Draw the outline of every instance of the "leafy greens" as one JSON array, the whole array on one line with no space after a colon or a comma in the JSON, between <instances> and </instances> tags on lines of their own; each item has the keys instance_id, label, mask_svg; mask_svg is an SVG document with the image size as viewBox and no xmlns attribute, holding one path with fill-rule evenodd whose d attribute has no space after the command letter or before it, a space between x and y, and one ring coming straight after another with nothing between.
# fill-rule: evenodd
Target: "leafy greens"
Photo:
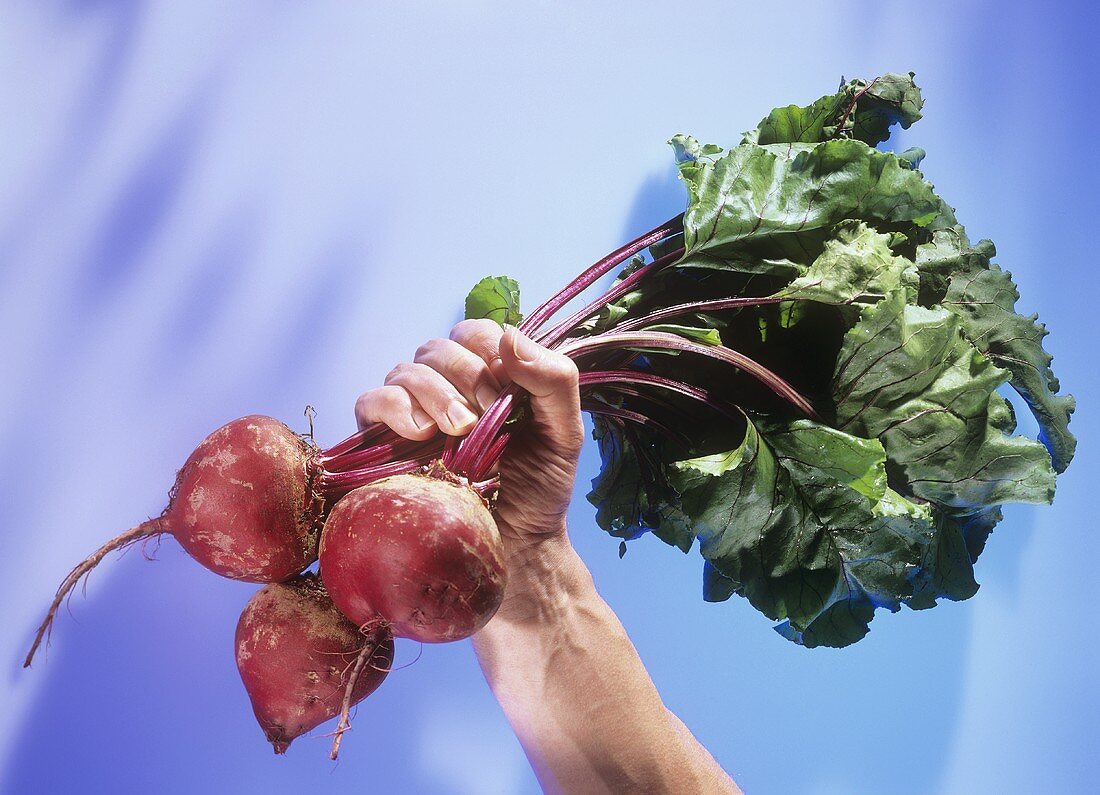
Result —
<instances>
[{"instance_id":1,"label":"leafy greens","mask_svg":"<svg viewBox=\"0 0 1100 795\"><path fill-rule=\"evenodd\" d=\"M672 141L689 202L680 224L625 267L603 300L544 334L541 341L571 353L581 367L583 405L592 412L602 466L589 495L600 527L626 542L649 532L687 553L696 542L704 560L704 599L720 602L737 593L774 621L783 637L807 646L846 646L865 636L876 609L928 608L941 598L964 600L977 591L973 566L1007 502L1048 503L1076 447L1068 425L1075 401L1060 391L1042 343L1046 328L1014 311L1018 293L1009 274L992 263L993 243L971 244L952 211L918 169L924 151L880 151L895 123L907 128L921 117L922 98L911 73L848 82L810 105L776 108L729 150L677 135ZM1007 383L1023 397L1041 427L1038 441L1019 435L1011 404L997 391ZM753 366L734 367L697 356L699 345L737 353ZM696 346L668 344L670 333ZM482 294L510 292L481 283ZM567 288L552 309L577 293ZM618 352L600 340L623 340Z\"/></svg>"}]
</instances>

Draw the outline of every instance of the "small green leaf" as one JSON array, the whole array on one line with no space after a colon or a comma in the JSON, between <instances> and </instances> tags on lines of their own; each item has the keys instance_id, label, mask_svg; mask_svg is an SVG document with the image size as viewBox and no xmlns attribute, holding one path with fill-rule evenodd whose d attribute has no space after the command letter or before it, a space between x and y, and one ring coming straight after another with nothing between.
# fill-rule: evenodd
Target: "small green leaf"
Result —
<instances>
[{"instance_id":1,"label":"small green leaf","mask_svg":"<svg viewBox=\"0 0 1100 795\"><path fill-rule=\"evenodd\" d=\"M465 319L491 319L501 325L518 325L523 317L519 310L520 298L518 281L505 276L487 277L478 282L468 295L465 304Z\"/></svg>"}]
</instances>

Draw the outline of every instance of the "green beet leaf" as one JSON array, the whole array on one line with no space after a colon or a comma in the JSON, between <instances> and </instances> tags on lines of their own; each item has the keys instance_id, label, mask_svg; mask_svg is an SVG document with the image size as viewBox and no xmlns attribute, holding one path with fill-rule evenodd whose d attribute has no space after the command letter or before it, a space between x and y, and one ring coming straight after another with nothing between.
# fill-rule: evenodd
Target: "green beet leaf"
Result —
<instances>
[{"instance_id":1,"label":"green beet leaf","mask_svg":"<svg viewBox=\"0 0 1100 795\"><path fill-rule=\"evenodd\" d=\"M973 567L995 525L1002 519L1000 507L993 507L971 515L957 516L938 512L933 540L927 548L918 573L914 579L912 596L906 600L906 605L914 609L925 609L935 606L937 598L946 598L956 601L968 599L979 590Z\"/></svg>"},{"instance_id":2,"label":"green beet leaf","mask_svg":"<svg viewBox=\"0 0 1100 795\"><path fill-rule=\"evenodd\" d=\"M719 155L712 154L680 163L680 176L689 190L689 205L684 217L684 263L691 263L699 256L722 259L742 257L755 246L767 245L771 260L802 259L809 252L819 251L831 228L842 219L853 218L873 223L910 224L920 228L936 218L941 204L926 181L891 153L880 152L857 140L834 140L819 144L741 145Z\"/></svg>"},{"instance_id":3,"label":"green beet leaf","mask_svg":"<svg viewBox=\"0 0 1100 795\"><path fill-rule=\"evenodd\" d=\"M891 236L880 233L857 219L839 222L833 231L833 237L825 242L823 251L803 273L775 296L789 299L782 305L780 321L783 326L793 325L804 313L807 300L847 307L847 317L852 321L858 315L858 305L877 302L887 293L903 284L915 286L918 280L917 269L911 261L894 254L890 246Z\"/></svg>"},{"instance_id":4,"label":"green beet leaf","mask_svg":"<svg viewBox=\"0 0 1100 795\"><path fill-rule=\"evenodd\" d=\"M743 143L767 144L780 143L815 143L842 137L851 137L873 146L887 139L893 124L898 123L905 129L921 118L922 98L911 74L888 73L868 83L857 79L842 84L838 93L825 96L806 107L791 105L773 110L756 129L745 134Z\"/></svg>"},{"instance_id":5,"label":"green beet leaf","mask_svg":"<svg viewBox=\"0 0 1100 795\"><path fill-rule=\"evenodd\" d=\"M863 638L877 606L895 610L913 593L911 579L921 563L932 534L930 513L887 489L884 466L885 454L878 441L857 438L808 420L782 424L756 420L750 421L742 444L732 451L676 463L672 475L684 511L691 519L705 561L704 595L712 601L738 592L771 619L787 621L782 634L807 646L844 646Z\"/></svg>"},{"instance_id":6,"label":"green beet leaf","mask_svg":"<svg viewBox=\"0 0 1100 795\"><path fill-rule=\"evenodd\" d=\"M1054 497L1054 475L1046 449L1032 439L1006 435L1016 427L1009 404L995 391L1010 375L987 359L963 336L957 315L945 308L926 308L906 303L912 292L899 288L883 301L864 310L859 323L847 334L840 352L833 385L838 429L883 442L895 478L913 495L963 513L1006 502L1049 503Z\"/></svg>"},{"instance_id":7,"label":"green beet leaf","mask_svg":"<svg viewBox=\"0 0 1100 795\"><path fill-rule=\"evenodd\" d=\"M593 481L588 498L597 508L596 520L598 525L612 536L627 540L635 539L648 532L686 553L696 540L688 519L679 508L679 495L670 483L659 448L661 443L656 436L636 427L616 424L596 415L593 420L594 434L603 464L600 473Z\"/></svg>"},{"instance_id":8,"label":"green beet leaf","mask_svg":"<svg viewBox=\"0 0 1100 795\"><path fill-rule=\"evenodd\" d=\"M643 391L618 397L617 408L648 417L646 424L596 417L596 430L603 466L590 495L601 527L624 541L651 533L686 552L697 542L704 560L703 598L720 602L738 593L779 625L780 635L805 646L844 646L864 636L877 608L932 608L940 599L965 600L978 590L974 567L1007 502L1048 503L1053 497L1056 476L1072 459L1076 443L1068 427L1075 401L1060 388L1042 343L1047 329L1034 318L1016 314L1017 289L1009 274L993 264L992 242L970 243L953 210L917 169L925 153L917 146L898 155L876 149L896 123L905 128L920 118L922 100L911 74L888 74L871 81L853 80L810 105L777 108L730 150L683 135L671 140L688 196L682 231L651 248L651 259L683 246L680 260L641 279L633 290L580 327L581 334L597 334L670 306L736 298L736 306L666 315L643 327L731 348L777 373L813 402L821 421L808 420L743 373L690 354L650 356L644 343L602 360L601 367L634 369L690 383L748 418L745 429L709 408L664 403ZM1007 383L1020 393L1041 425L1039 441L1016 435L1012 407L998 392Z\"/></svg>"},{"instance_id":9,"label":"green beet leaf","mask_svg":"<svg viewBox=\"0 0 1100 795\"><path fill-rule=\"evenodd\" d=\"M990 241L982 241L972 248L961 226L935 233L933 241L917 250L922 269L950 273L941 303L960 319L962 331L983 354L1010 373L1010 383L1026 401L1037 420L1042 432L1041 439L1048 449L1057 472L1063 472L1074 456L1076 441L1067 426L1076 404L1070 395L1057 396L1060 386L1050 366L1053 357L1043 348L1042 342L1049 332L1035 317L1016 314L1015 307L1019 294L1010 274L989 262L996 251Z\"/></svg>"},{"instance_id":10,"label":"green beet leaf","mask_svg":"<svg viewBox=\"0 0 1100 795\"><path fill-rule=\"evenodd\" d=\"M890 246L891 238L858 220L846 220L836 226L830 239L826 241L822 252L804 273L777 294L780 297L836 304L873 303L903 284L916 285L917 270L913 262L894 254Z\"/></svg>"},{"instance_id":11,"label":"green beet leaf","mask_svg":"<svg viewBox=\"0 0 1100 795\"><path fill-rule=\"evenodd\" d=\"M467 296L465 304L465 319L491 319L501 325L517 325L523 319L519 309L520 303L519 286L517 281L505 276L487 277L478 282Z\"/></svg>"}]
</instances>

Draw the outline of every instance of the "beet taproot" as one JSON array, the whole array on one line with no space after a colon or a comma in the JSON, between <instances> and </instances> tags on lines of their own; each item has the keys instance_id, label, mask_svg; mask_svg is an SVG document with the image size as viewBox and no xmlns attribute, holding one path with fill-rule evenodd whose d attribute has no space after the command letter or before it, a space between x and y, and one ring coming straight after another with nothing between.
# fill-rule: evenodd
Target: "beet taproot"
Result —
<instances>
[{"instance_id":1,"label":"beet taproot","mask_svg":"<svg viewBox=\"0 0 1100 795\"><path fill-rule=\"evenodd\" d=\"M350 492L334 505L321 535L320 573L338 609L359 625L380 614L391 626L396 636L426 642L448 642L468 637L486 624L503 600L506 577L502 543L498 529L483 499L457 478L409 474L385 478Z\"/></svg>"},{"instance_id":2,"label":"beet taproot","mask_svg":"<svg viewBox=\"0 0 1100 795\"><path fill-rule=\"evenodd\" d=\"M323 516L323 501L313 486L312 447L285 425L269 417L254 415L231 421L204 438L178 472L166 509L160 516L147 520L108 542L72 570L60 586L23 665L29 666L42 640L49 634L57 609L79 581L110 552L151 537L165 534L172 535L198 563L227 578L255 582L281 582L299 573L316 560L319 534Z\"/></svg>"}]
</instances>

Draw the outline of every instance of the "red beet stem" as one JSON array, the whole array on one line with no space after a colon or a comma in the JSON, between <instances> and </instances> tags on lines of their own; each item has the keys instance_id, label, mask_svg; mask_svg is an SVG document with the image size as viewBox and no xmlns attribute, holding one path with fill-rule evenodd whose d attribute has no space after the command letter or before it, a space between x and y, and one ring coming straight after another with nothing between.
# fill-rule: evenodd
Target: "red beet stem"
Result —
<instances>
[{"instance_id":1,"label":"red beet stem","mask_svg":"<svg viewBox=\"0 0 1100 795\"><path fill-rule=\"evenodd\" d=\"M579 383L582 388L596 386L610 386L621 389L621 385L642 385L653 386L691 398L713 409L731 417L739 416L733 409L721 402L714 399L707 390L670 378L647 372L627 370L612 370L608 371L589 371L580 374Z\"/></svg>"},{"instance_id":2,"label":"red beet stem","mask_svg":"<svg viewBox=\"0 0 1100 795\"><path fill-rule=\"evenodd\" d=\"M397 461L348 472L326 473L319 478L319 487L328 499L334 500L361 486L386 477L413 472L439 456L440 450L436 447L412 459Z\"/></svg>"},{"instance_id":3,"label":"red beet stem","mask_svg":"<svg viewBox=\"0 0 1100 795\"><path fill-rule=\"evenodd\" d=\"M559 349L562 354L574 357L609 349L644 348L693 353L713 358L734 366L751 375L796 407L808 417L815 420L820 418L810 402L782 377L745 355L724 346L701 344L667 332L640 331L620 332L614 331L563 344Z\"/></svg>"},{"instance_id":4,"label":"red beet stem","mask_svg":"<svg viewBox=\"0 0 1100 795\"><path fill-rule=\"evenodd\" d=\"M484 413L475 426L463 440L450 460L449 468L457 474L480 480L493 464L487 460L487 454L512 412L516 396L522 393L514 383L508 385L500 394L495 402Z\"/></svg>"},{"instance_id":5,"label":"red beet stem","mask_svg":"<svg viewBox=\"0 0 1100 795\"><path fill-rule=\"evenodd\" d=\"M529 335L536 331L551 317L565 305L617 265L646 248L682 230L683 213L682 213L614 251L591 266L568 285L533 311L520 325L520 330Z\"/></svg>"},{"instance_id":6,"label":"red beet stem","mask_svg":"<svg viewBox=\"0 0 1100 795\"><path fill-rule=\"evenodd\" d=\"M627 294L641 281L651 274L659 271L682 256L685 250L681 247L639 268L620 281L614 284L600 297L557 324L537 338L538 342L546 347L553 347L579 325L606 306Z\"/></svg>"},{"instance_id":7,"label":"red beet stem","mask_svg":"<svg viewBox=\"0 0 1100 795\"><path fill-rule=\"evenodd\" d=\"M43 639L48 640L56 613L62 603L70 594L80 580L86 575L111 551L125 548L139 540L158 535L164 532L160 525L160 517L151 519L136 526L107 542L73 569L60 585L46 616L39 627L32 645L23 663L23 667L29 667Z\"/></svg>"},{"instance_id":8,"label":"red beet stem","mask_svg":"<svg viewBox=\"0 0 1100 795\"><path fill-rule=\"evenodd\" d=\"M763 297L746 297L730 298L684 303L656 310L647 315L621 320L614 326L614 331L622 331L635 330L645 326L658 324L677 316L694 312L719 311L744 307L759 306L778 303L788 299L772 296Z\"/></svg>"},{"instance_id":9,"label":"red beet stem","mask_svg":"<svg viewBox=\"0 0 1100 795\"><path fill-rule=\"evenodd\" d=\"M322 467L328 472L333 473L357 470L401 459L422 449L424 445L432 446L439 441L435 439L421 442L398 437L392 441L378 442L369 447L342 454L325 462Z\"/></svg>"},{"instance_id":10,"label":"red beet stem","mask_svg":"<svg viewBox=\"0 0 1100 795\"><path fill-rule=\"evenodd\" d=\"M641 425L653 428L679 444L686 447L688 443L686 437L647 415L627 409L610 405L599 401L581 399L582 409L593 414L614 417Z\"/></svg>"},{"instance_id":11,"label":"red beet stem","mask_svg":"<svg viewBox=\"0 0 1100 795\"><path fill-rule=\"evenodd\" d=\"M321 452L319 460L324 463L348 453L354 452L369 444L377 444L384 440L392 440L397 437L392 430L382 422L376 422L328 449Z\"/></svg>"}]
</instances>

